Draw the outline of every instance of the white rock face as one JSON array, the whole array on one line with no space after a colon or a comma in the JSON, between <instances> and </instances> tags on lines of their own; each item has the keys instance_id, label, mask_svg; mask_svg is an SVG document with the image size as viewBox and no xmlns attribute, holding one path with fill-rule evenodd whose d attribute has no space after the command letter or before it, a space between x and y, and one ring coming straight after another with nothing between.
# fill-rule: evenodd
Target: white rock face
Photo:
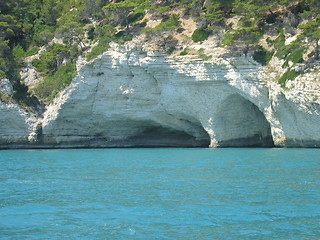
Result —
<instances>
[{"instance_id":1,"label":"white rock face","mask_svg":"<svg viewBox=\"0 0 320 240\"><path fill-rule=\"evenodd\" d=\"M98 58L90 62L81 59L78 64L78 74L69 88L65 90L44 115L43 124L43 143L62 147L73 146L90 146L95 147L118 146L209 146L213 147L226 146L291 146L320 147L320 127L319 104L308 100L309 108L303 108L293 91L281 89L278 84L274 83L261 67L249 58L245 57L235 58L215 57L208 62L186 56L182 57L166 57L154 54L151 56L133 48L115 46Z\"/></svg>"},{"instance_id":2,"label":"white rock face","mask_svg":"<svg viewBox=\"0 0 320 240\"><path fill-rule=\"evenodd\" d=\"M24 111L16 104L6 104L0 101L0 148L12 147L19 147L22 145L26 145L31 144L37 141L37 136L36 132L37 128L37 124L36 119L28 114Z\"/></svg>"},{"instance_id":3,"label":"white rock face","mask_svg":"<svg viewBox=\"0 0 320 240\"><path fill-rule=\"evenodd\" d=\"M194 56L186 56L166 57L152 51L145 53L134 45L121 46L113 45L111 49L98 58L88 62L83 59L78 60L78 74L68 88L47 108L41 123L43 128L37 129L36 119L29 117L15 105L0 105L0 145L18 142L35 147L104 147L159 146L201 146L205 147L250 146L309 147L320 147L320 127L319 88L320 84L319 71L302 75L294 81L289 81L285 89L281 88L276 82L283 72L281 65L277 59L273 59L270 66L263 68L249 57L244 56L235 58L228 56L225 51L210 49L213 57L208 61L203 61Z\"/></svg>"},{"instance_id":4,"label":"white rock face","mask_svg":"<svg viewBox=\"0 0 320 240\"><path fill-rule=\"evenodd\" d=\"M13 90L13 87L9 80L10 79L5 78L4 79L0 79L0 92L7 94L11 94Z\"/></svg>"}]
</instances>

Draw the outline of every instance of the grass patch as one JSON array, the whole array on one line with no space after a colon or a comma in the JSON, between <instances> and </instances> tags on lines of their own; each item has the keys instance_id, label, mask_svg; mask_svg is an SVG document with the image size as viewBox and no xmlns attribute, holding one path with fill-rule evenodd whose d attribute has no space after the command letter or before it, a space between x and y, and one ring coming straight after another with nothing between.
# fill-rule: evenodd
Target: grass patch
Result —
<instances>
[{"instance_id":1,"label":"grass patch","mask_svg":"<svg viewBox=\"0 0 320 240\"><path fill-rule=\"evenodd\" d=\"M52 103L53 99L57 96L57 94L70 84L72 80L76 75L76 69L75 64L67 63L66 65L62 65L55 73L44 78L44 80L38 83L32 90L33 95L34 95L46 103Z\"/></svg>"}]
</instances>

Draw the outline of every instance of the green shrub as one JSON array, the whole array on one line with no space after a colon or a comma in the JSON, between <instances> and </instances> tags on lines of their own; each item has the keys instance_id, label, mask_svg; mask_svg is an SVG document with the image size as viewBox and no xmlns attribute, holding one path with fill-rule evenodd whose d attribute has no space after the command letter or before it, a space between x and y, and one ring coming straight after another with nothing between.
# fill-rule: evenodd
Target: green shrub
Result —
<instances>
[{"instance_id":1,"label":"green shrub","mask_svg":"<svg viewBox=\"0 0 320 240\"><path fill-rule=\"evenodd\" d=\"M253 55L253 59L257 62L259 62L262 66L263 64L263 66L268 64L271 59L273 55L273 52L270 52L265 49L262 47L261 47L256 51L255 51Z\"/></svg>"},{"instance_id":2,"label":"green shrub","mask_svg":"<svg viewBox=\"0 0 320 240\"><path fill-rule=\"evenodd\" d=\"M126 21L122 21L124 22L120 25L125 26L128 24L129 24L139 21L143 19L145 15L145 12L143 11L137 11L133 13L128 16Z\"/></svg>"},{"instance_id":3,"label":"green shrub","mask_svg":"<svg viewBox=\"0 0 320 240\"><path fill-rule=\"evenodd\" d=\"M274 43L273 39L272 41L269 37L266 39L266 42L270 45L272 45Z\"/></svg>"},{"instance_id":4,"label":"green shrub","mask_svg":"<svg viewBox=\"0 0 320 240\"><path fill-rule=\"evenodd\" d=\"M47 48L47 51L42 53L39 58L40 59L35 59L32 61L32 65L36 68L37 71L45 75L54 73L59 67L62 63L62 62L70 57L70 50L66 45L60 44L53 44Z\"/></svg>"},{"instance_id":5,"label":"green shrub","mask_svg":"<svg viewBox=\"0 0 320 240\"><path fill-rule=\"evenodd\" d=\"M173 14L171 15L166 17L162 19L162 21L154 28L148 28L143 31L149 32L150 31L166 30L170 30L178 28L181 24L181 21L179 19L179 15L177 14Z\"/></svg>"},{"instance_id":6,"label":"green shrub","mask_svg":"<svg viewBox=\"0 0 320 240\"><path fill-rule=\"evenodd\" d=\"M32 65L35 67L37 71L41 73L41 72L45 72L47 68L46 67L45 63L39 59L36 59L32 60Z\"/></svg>"},{"instance_id":7,"label":"green shrub","mask_svg":"<svg viewBox=\"0 0 320 240\"><path fill-rule=\"evenodd\" d=\"M276 22L277 16L276 14L272 13L268 15L267 14L265 21L267 22L265 23L271 24Z\"/></svg>"},{"instance_id":8,"label":"green shrub","mask_svg":"<svg viewBox=\"0 0 320 240\"><path fill-rule=\"evenodd\" d=\"M131 41L133 39L133 35L129 34L125 31L120 31L113 37L115 37L115 41L120 44L124 44L127 41Z\"/></svg>"},{"instance_id":9,"label":"green shrub","mask_svg":"<svg viewBox=\"0 0 320 240\"><path fill-rule=\"evenodd\" d=\"M29 48L25 53L25 57L33 56L34 55L38 53L40 49L36 47L31 47L33 48Z\"/></svg>"},{"instance_id":10,"label":"green shrub","mask_svg":"<svg viewBox=\"0 0 320 240\"><path fill-rule=\"evenodd\" d=\"M304 48L296 48L298 49L294 49L287 58L288 61L292 61L294 63L301 63L305 60L303 60L303 56Z\"/></svg>"},{"instance_id":11,"label":"green shrub","mask_svg":"<svg viewBox=\"0 0 320 240\"><path fill-rule=\"evenodd\" d=\"M88 34L88 39L93 40L95 37L95 27L93 26L89 26L87 36Z\"/></svg>"},{"instance_id":12,"label":"green shrub","mask_svg":"<svg viewBox=\"0 0 320 240\"><path fill-rule=\"evenodd\" d=\"M302 63L304 61L303 58L304 48L296 48L295 50L294 48L290 54L286 56L285 60L286 60L282 66L284 68L288 67L289 65L289 61L293 62L294 64L298 63Z\"/></svg>"},{"instance_id":13,"label":"green shrub","mask_svg":"<svg viewBox=\"0 0 320 240\"><path fill-rule=\"evenodd\" d=\"M23 48L19 45L18 45L14 47L12 52L15 59L18 60L22 58L24 58L25 54L25 52Z\"/></svg>"},{"instance_id":14,"label":"green shrub","mask_svg":"<svg viewBox=\"0 0 320 240\"><path fill-rule=\"evenodd\" d=\"M279 78L278 83L283 87L284 87L287 80L292 80L296 78L299 74L299 73L294 70L288 70Z\"/></svg>"},{"instance_id":15,"label":"green shrub","mask_svg":"<svg viewBox=\"0 0 320 240\"><path fill-rule=\"evenodd\" d=\"M75 76L76 75L76 71L75 64L67 63L68 64L62 66L53 74L46 77L33 88L32 91L35 96L47 103L51 103L54 98L55 98L57 94L70 84L72 80Z\"/></svg>"},{"instance_id":16,"label":"green shrub","mask_svg":"<svg viewBox=\"0 0 320 240\"><path fill-rule=\"evenodd\" d=\"M185 48L184 49L182 52L180 52L181 57L182 56L187 55L189 50L187 47Z\"/></svg>"},{"instance_id":17,"label":"green shrub","mask_svg":"<svg viewBox=\"0 0 320 240\"><path fill-rule=\"evenodd\" d=\"M222 46L226 46L232 44L235 40L235 34L234 34L230 32L229 32L225 34L224 33L223 39L222 37L221 44Z\"/></svg>"},{"instance_id":18,"label":"green shrub","mask_svg":"<svg viewBox=\"0 0 320 240\"><path fill-rule=\"evenodd\" d=\"M30 48L26 51L19 45L18 45L14 47L12 52L15 59L18 60L22 59L23 58L35 55L39 50L40 49L35 47L31 48Z\"/></svg>"},{"instance_id":19,"label":"green shrub","mask_svg":"<svg viewBox=\"0 0 320 240\"><path fill-rule=\"evenodd\" d=\"M109 47L109 43L112 41L112 37L108 36L110 35L106 35L102 37L99 40L98 44L92 48L92 49L87 55L87 60L91 60L91 59L95 58L106 51Z\"/></svg>"},{"instance_id":20,"label":"green shrub","mask_svg":"<svg viewBox=\"0 0 320 240\"><path fill-rule=\"evenodd\" d=\"M147 26L147 24L148 20L146 19L138 25L142 28L143 28Z\"/></svg>"},{"instance_id":21,"label":"green shrub","mask_svg":"<svg viewBox=\"0 0 320 240\"><path fill-rule=\"evenodd\" d=\"M276 49L276 55L277 57L282 59L283 58L289 53L289 49L288 48L285 44L285 36L283 32L280 32L279 36L273 41L275 49Z\"/></svg>"},{"instance_id":22,"label":"green shrub","mask_svg":"<svg viewBox=\"0 0 320 240\"><path fill-rule=\"evenodd\" d=\"M173 53L176 49L176 47L175 46L171 46L167 52L168 55L169 53L169 55Z\"/></svg>"},{"instance_id":23,"label":"green shrub","mask_svg":"<svg viewBox=\"0 0 320 240\"><path fill-rule=\"evenodd\" d=\"M197 29L196 29L192 35L192 40L195 42L200 42L206 40L207 40L207 39L210 34L208 31L206 31L204 27L202 27Z\"/></svg>"}]
</instances>

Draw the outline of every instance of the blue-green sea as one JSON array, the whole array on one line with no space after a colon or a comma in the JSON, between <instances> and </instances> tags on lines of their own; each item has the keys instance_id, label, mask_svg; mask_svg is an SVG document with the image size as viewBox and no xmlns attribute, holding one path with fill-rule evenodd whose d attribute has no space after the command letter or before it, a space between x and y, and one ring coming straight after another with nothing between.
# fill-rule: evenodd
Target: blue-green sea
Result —
<instances>
[{"instance_id":1,"label":"blue-green sea","mask_svg":"<svg viewBox=\"0 0 320 240\"><path fill-rule=\"evenodd\" d=\"M0 152L0 239L124 239L174 239L320 239L320 149L269 149L249 148L227 149L175 148L133 149L79 149L57 150L4 150Z\"/></svg>"}]
</instances>

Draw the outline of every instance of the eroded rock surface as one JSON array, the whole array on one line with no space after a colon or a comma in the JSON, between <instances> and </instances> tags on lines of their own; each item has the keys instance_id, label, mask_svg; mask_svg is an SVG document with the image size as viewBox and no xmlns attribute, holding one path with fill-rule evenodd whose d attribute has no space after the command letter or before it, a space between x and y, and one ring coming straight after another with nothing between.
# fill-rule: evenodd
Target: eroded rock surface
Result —
<instances>
[{"instance_id":1,"label":"eroded rock surface","mask_svg":"<svg viewBox=\"0 0 320 240\"><path fill-rule=\"evenodd\" d=\"M72 84L46 112L43 123L43 143L61 146L90 146L94 147L115 146L207 146L215 147L242 146L293 146L318 147L320 138L319 117L319 106L317 102L310 103L314 108L307 111L300 106L301 102L296 102L278 85L261 78L263 72L260 65L246 57L230 58L216 57L207 62L189 56L183 57L165 57L161 55L145 54L134 48L130 49L114 45L112 49L91 62L79 61L79 73Z\"/></svg>"}]
</instances>

